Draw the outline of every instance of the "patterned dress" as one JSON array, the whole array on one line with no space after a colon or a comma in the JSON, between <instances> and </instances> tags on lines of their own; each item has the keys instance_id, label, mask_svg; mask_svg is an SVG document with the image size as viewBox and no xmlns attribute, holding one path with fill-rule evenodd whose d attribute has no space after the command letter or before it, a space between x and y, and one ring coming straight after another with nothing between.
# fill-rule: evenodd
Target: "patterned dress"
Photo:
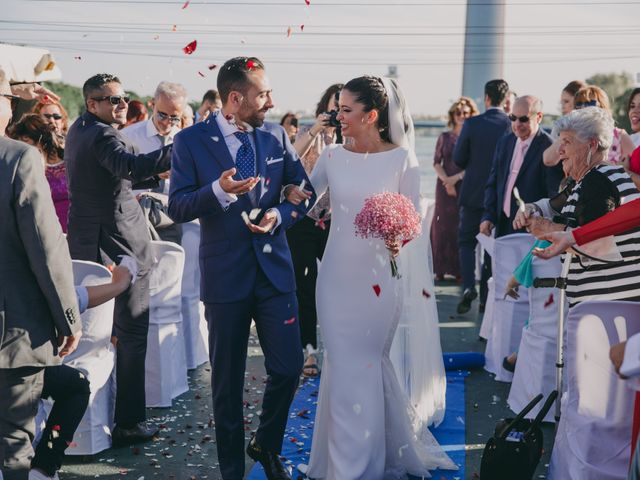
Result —
<instances>
[{"instance_id":1,"label":"patterned dress","mask_svg":"<svg viewBox=\"0 0 640 480\"><path fill-rule=\"evenodd\" d=\"M457 197L452 197L447 194L443 183L438 178L436 187L435 202L435 211L431 227L431 238L434 267L434 275L441 276L448 274L456 276L460 276L458 253L458 243L457 239L459 218L458 213ZM437 141L434 157L434 164L440 164L448 176L455 175L462 171L455 164L453 160L453 152L458 136L450 130L441 134ZM459 196L461 182L457 182L456 191Z\"/></svg>"},{"instance_id":2,"label":"patterned dress","mask_svg":"<svg viewBox=\"0 0 640 480\"><path fill-rule=\"evenodd\" d=\"M67 233L67 224L69 208L69 198L66 173L66 167L64 162L60 162L52 165L47 164L45 172L47 180L51 189L51 193L57 215L62 227L63 232Z\"/></svg>"}]
</instances>

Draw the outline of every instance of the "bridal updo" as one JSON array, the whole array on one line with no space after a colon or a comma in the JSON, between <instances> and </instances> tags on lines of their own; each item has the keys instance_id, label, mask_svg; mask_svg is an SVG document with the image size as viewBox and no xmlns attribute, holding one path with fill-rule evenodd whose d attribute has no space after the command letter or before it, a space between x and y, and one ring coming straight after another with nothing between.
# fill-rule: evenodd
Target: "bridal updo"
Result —
<instances>
[{"instance_id":1,"label":"bridal updo","mask_svg":"<svg viewBox=\"0 0 640 480\"><path fill-rule=\"evenodd\" d=\"M355 78L346 83L343 88L354 94L357 102L364 105L364 111L368 112L374 109L378 110L378 127L381 139L386 142L391 143L389 127L389 101L387 93L382 80L378 77L367 75Z\"/></svg>"}]
</instances>

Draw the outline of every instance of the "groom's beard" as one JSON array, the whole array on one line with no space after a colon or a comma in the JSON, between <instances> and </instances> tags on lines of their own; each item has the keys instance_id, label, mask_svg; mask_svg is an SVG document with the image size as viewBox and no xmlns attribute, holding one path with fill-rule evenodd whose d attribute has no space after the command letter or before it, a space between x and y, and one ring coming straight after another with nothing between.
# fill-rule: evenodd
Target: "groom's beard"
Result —
<instances>
[{"instance_id":1,"label":"groom's beard","mask_svg":"<svg viewBox=\"0 0 640 480\"><path fill-rule=\"evenodd\" d=\"M269 109L262 109L260 110L240 112L243 115L239 115L240 120L254 128L261 127L264 123L266 115Z\"/></svg>"}]
</instances>

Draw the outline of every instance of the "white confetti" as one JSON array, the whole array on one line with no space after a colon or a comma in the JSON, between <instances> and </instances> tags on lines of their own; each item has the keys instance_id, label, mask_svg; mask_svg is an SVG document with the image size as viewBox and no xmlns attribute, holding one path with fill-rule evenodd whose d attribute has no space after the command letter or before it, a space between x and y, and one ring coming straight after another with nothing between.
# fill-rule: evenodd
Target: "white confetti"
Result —
<instances>
[{"instance_id":1,"label":"white confetti","mask_svg":"<svg viewBox=\"0 0 640 480\"><path fill-rule=\"evenodd\" d=\"M248 218L253 221L254 220L256 219L261 212L261 209L259 208L255 208L250 211Z\"/></svg>"},{"instance_id":2,"label":"white confetti","mask_svg":"<svg viewBox=\"0 0 640 480\"><path fill-rule=\"evenodd\" d=\"M358 416L362 412L362 408L360 404L354 404L353 406L353 410Z\"/></svg>"},{"instance_id":3,"label":"white confetti","mask_svg":"<svg viewBox=\"0 0 640 480\"><path fill-rule=\"evenodd\" d=\"M267 253L267 254L272 252L272 248L270 244L269 245L268 243L263 246L263 253Z\"/></svg>"},{"instance_id":4,"label":"white confetti","mask_svg":"<svg viewBox=\"0 0 640 480\"><path fill-rule=\"evenodd\" d=\"M305 267L304 274L304 276L307 276L308 274L308 269L309 271L308 267Z\"/></svg>"},{"instance_id":5,"label":"white confetti","mask_svg":"<svg viewBox=\"0 0 640 480\"><path fill-rule=\"evenodd\" d=\"M219 141L219 137L217 136L212 136L211 138L214 142L218 142ZM209 121L210 120L207 120L207 124Z\"/></svg>"}]
</instances>

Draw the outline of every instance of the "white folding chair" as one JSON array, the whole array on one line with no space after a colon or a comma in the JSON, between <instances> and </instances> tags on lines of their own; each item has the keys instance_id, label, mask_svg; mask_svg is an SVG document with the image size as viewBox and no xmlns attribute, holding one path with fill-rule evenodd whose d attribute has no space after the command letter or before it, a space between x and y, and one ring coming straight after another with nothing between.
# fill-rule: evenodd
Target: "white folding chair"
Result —
<instances>
[{"instance_id":1,"label":"white folding chair","mask_svg":"<svg viewBox=\"0 0 640 480\"><path fill-rule=\"evenodd\" d=\"M113 322L114 299L103 304L85 311L81 316L83 334L76 350L65 358L63 363L81 371L89 379L91 392L87 409L70 445L66 451L66 455L92 455L111 447L111 431L113 427L113 418L115 398L115 387L112 375L115 365L115 350L110 342ZM105 284L111 282L111 274L107 268L96 263L78 260L73 260L74 283L77 285L90 286ZM43 400L36 419L36 426L43 427L52 406L51 401Z\"/></svg>"},{"instance_id":2,"label":"white folding chair","mask_svg":"<svg viewBox=\"0 0 640 480\"><path fill-rule=\"evenodd\" d=\"M609 351L612 346L625 340L640 331L640 303L615 301L590 301L581 303L570 310L566 321L566 334L564 386L561 415L551 460L549 478L557 480L615 480L627 478L630 456L632 422L635 394L617 375L609 358Z\"/></svg>"},{"instance_id":3,"label":"white folding chair","mask_svg":"<svg viewBox=\"0 0 640 480\"><path fill-rule=\"evenodd\" d=\"M199 263L200 223L195 220L182 225L182 244L185 254L185 260L182 281L182 310L187 368L193 369L208 361L209 357L208 340L208 328L202 303L200 299L200 270Z\"/></svg>"},{"instance_id":4,"label":"white folding chair","mask_svg":"<svg viewBox=\"0 0 640 480\"><path fill-rule=\"evenodd\" d=\"M557 342L558 306L560 295L558 289L548 288L529 288L529 317L528 324L523 328L522 337L518 351L518 358L508 399L509 406L515 412L519 412L537 395L541 393L546 397L556 388L556 369L555 365ZM534 278L555 278L560 275L561 267L561 262L559 257L549 260L543 260L534 257L532 265ZM541 407L539 403L525 418L534 419ZM554 422L554 413L552 408L543 421Z\"/></svg>"},{"instance_id":5,"label":"white folding chair","mask_svg":"<svg viewBox=\"0 0 640 480\"><path fill-rule=\"evenodd\" d=\"M181 283L184 266L184 249L173 242L159 241L151 241L151 249L156 262L150 271L150 308L149 331L147 339L147 351L145 365L145 381L146 403L148 407L170 407L172 399L188 390L186 357L182 321Z\"/></svg>"},{"instance_id":6,"label":"white folding chair","mask_svg":"<svg viewBox=\"0 0 640 480\"><path fill-rule=\"evenodd\" d=\"M513 375L502 367L503 358L517 350L520 342L523 327L529 315L528 295L527 288L519 287L520 297L517 301L509 297L504 298L506 286L514 271L531 248L534 242L534 237L528 234L513 234L495 239L495 253L492 257L492 274L494 282L494 292L493 317L490 322L490 330L488 335L485 356L486 360L485 369L496 375L495 379L499 381L510 382Z\"/></svg>"}]
</instances>

